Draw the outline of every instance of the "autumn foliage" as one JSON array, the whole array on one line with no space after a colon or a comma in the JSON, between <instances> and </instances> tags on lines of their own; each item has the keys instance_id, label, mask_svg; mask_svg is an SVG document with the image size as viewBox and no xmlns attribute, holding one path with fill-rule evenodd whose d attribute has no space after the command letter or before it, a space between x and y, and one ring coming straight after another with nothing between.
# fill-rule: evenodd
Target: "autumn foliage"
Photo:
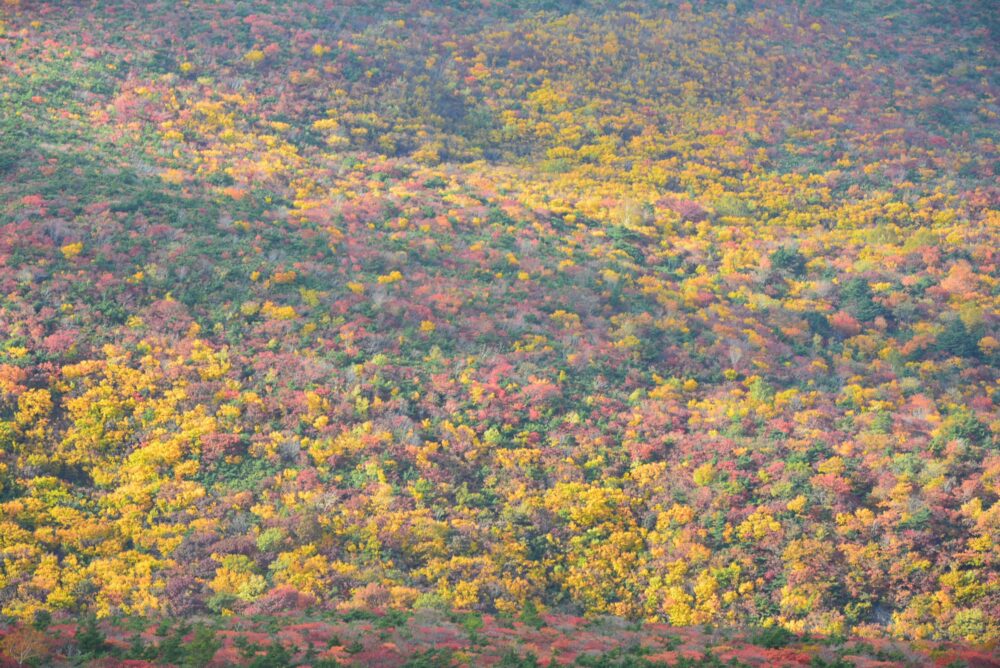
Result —
<instances>
[{"instance_id":1,"label":"autumn foliage","mask_svg":"<svg viewBox=\"0 0 1000 668\"><path fill-rule=\"evenodd\" d=\"M954 643L990 648L1000 639L1000 218L996 18L979 2L503 2L235 1L51 3L25 1L0 5L0 615L21 635L4 636L3 653L19 662L57 652L33 625L39 619L215 619L320 612L338 615L434 610L504 621L617 617L645 623Z\"/></svg>"}]
</instances>

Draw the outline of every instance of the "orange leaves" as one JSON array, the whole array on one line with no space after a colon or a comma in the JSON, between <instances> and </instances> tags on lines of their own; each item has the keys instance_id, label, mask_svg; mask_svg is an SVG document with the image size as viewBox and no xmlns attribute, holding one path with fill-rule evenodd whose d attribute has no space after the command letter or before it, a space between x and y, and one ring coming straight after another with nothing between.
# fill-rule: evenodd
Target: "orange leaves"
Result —
<instances>
[{"instance_id":1,"label":"orange leaves","mask_svg":"<svg viewBox=\"0 0 1000 668\"><path fill-rule=\"evenodd\" d=\"M286 284L294 282L297 277L297 272L293 270L288 270L286 271L277 271L272 274L271 279L272 283L279 284Z\"/></svg>"},{"instance_id":2,"label":"orange leaves","mask_svg":"<svg viewBox=\"0 0 1000 668\"><path fill-rule=\"evenodd\" d=\"M26 195L21 198L21 204L28 208L41 208L45 206L46 202L45 198L43 196L36 194L31 195Z\"/></svg>"},{"instance_id":3,"label":"orange leaves","mask_svg":"<svg viewBox=\"0 0 1000 668\"><path fill-rule=\"evenodd\" d=\"M977 289L978 278L967 261L959 261L952 265L948 272L948 275L939 284L941 289L954 296L964 299L968 299L972 297Z\"/></svg>"}]
</instances>

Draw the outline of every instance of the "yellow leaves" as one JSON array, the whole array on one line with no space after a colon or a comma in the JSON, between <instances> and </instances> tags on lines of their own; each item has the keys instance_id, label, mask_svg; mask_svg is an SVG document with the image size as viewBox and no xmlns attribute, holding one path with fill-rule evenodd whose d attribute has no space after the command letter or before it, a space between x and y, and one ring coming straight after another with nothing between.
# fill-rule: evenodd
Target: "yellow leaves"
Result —
<instances>
[{"instance_id":1,"label":"yellow leaves","mask_svg":"<svg viewBox=\"0 0 1000 668\"><path fill-rule=\"evenodd\" d=\"M717 593L719 589L719 583L709 570L706 569L700 572L696 579L693 589L699 612L703 614L705 619L710 619L720 610L720 605Z\"/></svg>"},{"instance_id":2,"label":"yellow leaves","mask_svg":"<svg viewBox=\"0 0 1000 668\"><path fill-rule=\"evenodd\" d=\"M276 516L276 510L273 505L264 503L259 503L251 506L249 510L252 513L263 520L269 520Z\"/></svg>"},{"instance_id":3,"label":"yellow leaves","mask_svg":"<svg viewBox=\"0 0 1000 668\"><path fill-rule=\"evenodd\" d=\"M252 49L244 54L243 59L250 64L255 66L264 60L266 56L264 52L258 49Z\"/></svg>"},{"instance_id":4,"label":"yellow leaves","mask_svg":"<svg viewBox=\"0 0 1000 668\"><path fill-rule=\"evenodd\" d=\"M547 150L546 154L549 159L570 159L576 157L576 151L572 148L565 146L557 146Z\"/></svg>"},{"instance_id":5,"label":"yellow leaves","mask_svg":"<svg viewBox=\"0 0 1000 668\"><path fill-rule=\"evenodd\" d=\"M655 487L657 482L662 484L664 475L667 469L667 462L652 462L634 466L629 475L640 488L651 489Z\"/></svg>"},{"instance_id":6,"label":"yellow leaves","mask_svg":"<svg viewBox=\"0 0 1000 668\"><path fill-rule=\"evenodd\" d=\"M877 390L870 388L864 388L856 383L852 383L847 385L842 389L841 393L848 404L856 408L862 408L866 405L868 401L876 396Z\"/></svg>"},{"instance_id":7,"label":"yellow leaves","mask_svg":"<svg viewBox=\"0 0 1000 668\"><path fill-rule=\"evenodd\" d=\"M679 390L682 388L682 381L676 377L664 378L654 373L652 378L658 385L648 393L649 398L658 400L679 399Z\"/></svg>"},{"instance_id":8,"label":"yellow leaves","mask_svg":"<svg viewBox=\"0 0 1000 668\"><path fill-rule=\"evenodd\" d=\"M473 66L469 68L469 75L473 77L477 80L482 80L486 78L490 75L490 69L481 62L476 62Z\"/></svg>"},{"instance_id":9,"label":"yellow leaves","mask_svg":"<svg viewBox=\"0 0 1000 668\"><path fill-rule=\"evenodd\" d=\"M29 352L29 348L22 346L8 346L5 351L8 357L14 360L21 359L27 356Z\"/></svg>"},{"instance_id":10,"label":"yellow leaves","mask_svg":"<svg viewBox=\"0 0 1000 668\"><path fill-rule=\"evenodd\" d=\"M631 585L637 573L642 570L642 560L639 555L643 542L641 533L631 528L623 530L610 529L605 539L593 530L570 540L572 555L562 584L576 599L584 603L591 611L625 615L637 615L639 600Z\"/></svg>"},{"instance_id":11,"label":"yellow leaves","mask_svg":"<svg viewBox=\"0 0 1000 668\"><path fill-rule=\"evenodd\" d=\"M330 410L330 404L328 399L311 390L307 390L304 394L307 406L307 410L310 415L317 415Z\"/></svg>"},{"instance_id":12,"label":"yellow leaves","mask_svg":"<svg viewBox=\"0 0 1000 668\"><path fill-rule=\"evenodd\" d=\"M315 121L312 125L313 129L320 131L332 131L339 130L341 126L340 122L334 118L326 118Z\"/></svg>"},{"instance_id":13,"label":"yellow leaves","mask_svg":"<svg viewBox=\"0 0 1000 668\"><path fill-rule=\"evenodd\" d=\"M761 510L755 511L737 526L736 531L738 536L743 540L760 540L770 533L780 531L781 527L780 523L771 516L767 511Z\"/></svg>"},{"instance_id":14,"label":"yellow leaves","mask_svg":"<svg viewBox=\"0 0 1000 668\"><path fill-rule=\"evenodd\" d=\"M384 432L374 432L372 422L365 422L348 431L344 431L334 438L315 439L309 442L306 448L313 459L317 467L325 467L330 458L346 454L359 452L364 449L366 439L375 442L388 442L392 438L391 434Z\"/></svg>"},{"instance_id":15,"label":"yellow leaves","mask_svg":"<svg viewBox=\"0 0 1000 668\"><path fill-rule=\"evenodd\" d=\"M430 334L436 330L436 325L433 321L427 320L423 320L420 325L419 329L422 333L426 334Z\"/></svg>"},{"instance_id":16,"label":"yellow leaves","mask_svg":"<svg viewBox=\"0 0 1000 668\"><path fill-rule=\"evenodd\" d=\"M50 610L69 609L77 602L73 592L77 591L85 576L80 569L76 558L71 555L64 558L61 564L55 555L43 554L37 556L33 574L18 588L23 595L29 588L32 595L14 599L4 606L3 613L26 622L32 622L36 611L44 609ZM12 575L17 572L13 559L6 559L5 570ZM3 576L0 576L0 585L5 584Z\"/></svg>"},{"instance_id":17,"label":"yellow leaves","mask_svg":"<svg viewBox=\"0 0 1000 668\"><path fill-rule=\"evenodd\" d=\"M240 310L241 314L248 317L254 315L260 311L260 306L257 302L251 301L247 301L240 305Z\"/></svg>"},{"instance_id":18,"label":"yellow leaves","mask_svg":"<svg viewBox=\"0 0 1000 668\"><path fill-rule=\"evenodd\" d=\"M692 626L695 622L694 610L692 606L694 598L679 586L674 586L666 589L662 595L663 601L662 610L666 615L673 626Z\"/></svg>"},{"instance_id":19,"label":"yellow leaves","mask_svg":"<svg viewBox=\"0 0 1000 668\"><path fill-rule=\"evenodd\" d=\"M220 566L216 570L215 576L209 583L209 588L218 594L227 594L245 601L251 601L263 594L267 586L265 578L261 575L255 572L255 566L246 555L213 555L213 559L219 562Z\"/></svg>"},{"instance_id":20,"label":"yellow leaves","mask_svg":"<svg viewBox=\"0 0 1000 668\"><path fill-rule=\"evenodd\" d=\"M365 291L365 286L361 283L357 282L349 282L345 285L352 293L357 294L361 294Z\"/></svg>"},{"instance_id":21,"label":"yellow leaves","mask_svg":"<svg viewBox=\"0 0 1000 668\"><path fill-rule=\"evenodd\" d=\"M979 608L969 608L956 612L948 629L949 634L955 638L959 638L969 643L980 645L984 645L995 639L1000 632L999 624Z\"/></svg>"},{"instance_id":22,"label":"yellow leaves","mask_svg":"<svg viewBox=\"0 0 1000 668\"><path fill-rule=\"evenodd\" d=\"M326 587L326 581L331 571L331 566L327 557L318 553L314 545L308 544L287 552L282 552L271 565L274 582L278 584L289 584L301 592L319 596Z\"/></svg>"},{"instance_id":23,"label":"yellow leaves","mask_svg":"<svg viewBox=\"0 0 1000 668\"><path fill-rule=\"evenodd\" d=\"M412 158L417 162L424 165L436 165L440 163L441 159L441 153L444 149L443 143L436 141L432 142L425 142L412 154Z\"/></svg>"},{"instance_id":24,"label":"yellow leaves","mask_svg":"<svg viewBox=\"0 0 1000 668\"><path fill-rule=\"evenodd\" d=\"M692 474L692 481L698 486L703 487L711 484L715 477L715 466L710 462L706 462L694 470Z\"/></svg>"},{"instance_id":25,"label":"yellow leaves","mask_svg":"<svg viewBox=\"0 0 1000 668\"><path fill-rule=\"evenodd\" d=\"M228 356L228 349L224 347L216 353L202 341L197 339L192 347L190 359L197 366L199 375L203 380L217 380L223 377L231 368Z\"/></svg>"},{"instance_id":26,"label":"yellow leaves","mask_svg":"<svg viewBox=\"0 0 1000 668\"><path fill-rule=\"evenodd\" d=\"M567 104L568 98L563 94L556 92L552 87L551 81L547 80L540 87L527 96L527 100L529 104L544 112L554 112L560 110Z\"/></svg>"},{"instance_id":27,"label":"yellow leaves","mask_svg":"<svg viewBox=\"0 0 1000 668\"><path fill-rule=\"evenodd\" d=\"M823 592L815 586L805 585L784 585L779 592L781 593L780 604L781 608L784 612L799 615L807 613L815 609L820 600Z\"/></svg>"},{"instance_id":28,"label":"yellow leaves","mask_svg":"<svg viewBox=\"0 0 1000 668\"><path fill-rule=\"evenodd\" d=\"M161 610L161 603L156 594L162 590L162 583L153 582L153 573L162 566L162 562L154 557L130 550L115 555L94 560L87 566L86 571L98 587L96 598L96 614L99 619L117 614L130 615L146 615Z\"/></svg>"},{"instance_id":29,"label":"yellow leaves","mask_svg":"<svg viewBox=\"0 0 1000 668\"><path fill-rule=\"evenodd\" d=\"M737 247L724 250L719 272L725 275L731 275L748 272L760 265L760 253L753 249Z\"/></svg>"},{"instance_id":30,"label":"yellow leaves","mask_svg":"<svg viewBox=\"0 0 1000 668\"><path fill-rule=\"evenodd\" d=\"M845 464L842 458L838 456L834 456L823 461L818 464L817 469L820 474L840 475L846 470Z\"/></svg>"},{"instance_id":31,"label":"yellow leaves","mask_svg":"<svg viewBox=\"0 0 1000 668\"><path fill-rule=\"evenodd\" d=\"M856 534L862 535L871 533L877 529L879 525L873 512L868 509L859 509L853 513L838 513L835 518L838 534L848 536Z\"/></svg>"},{"instance_id":32,"label":"yellow leaves","mask_svg":"<svg viewBox=\"0 0 1000 668\"><path fill-rule=\"evenodd\" d=\"M181 510L189 508L193 501L204 496L206 491L201 486L190 483L186 483L178 488L179 492L173 497L173 510ZM193 476L197 474L200 468L199 460L191 459L177 464L173 467L173 474L176 479L184 478Z\"/></svg>"},{"instance_id":33,"label":"yellow leaves","mask_svg":"<svg viewBox=\"0 0 1000 668\"><path fill-rule=\"evenodd\" d=\"M452 588L447 597L450 599L453 606L458 609L470 609L478 602L480 587L477 582L460 581Z\"/></svg>"},{"instance_id":34,"label":"yellow leaves","mask_svg":"<svg viewBox=\"0 0 1000 668\"><path fill-rule=\"evenodd\" d=\"M694 520L694 509L690 506L674 503L668 510L660 514L657 520L657 532L664 533L669 531L672 526L682 527L688 524Z\"/></svg>"},{"instance_id":35,"label":"yellow leaves","mask_svg":"<svg viewBox=\"0 0 1000 668\"><path fill-rule=\"evenodd\" d=\"M283 321L298 319L298 314L292 306L287 305L283 306L279 306L270 301L266 301L261 308L261 312L269 319Z\"/></svg>"},{"instance_id":36,"label":"yellow leaves","mask_svg":"<svg viewBox=\"0 0 1000 668\"><path fill-rule=\"evenodd\" d=\"M979 600L993 589L989 582L985 582L980 579L975 571L967 571L953 570L939 576L939 583L945 590L950 590L956 602L963 603L969 603Z\"/></svg>"},{"instance_id":37,"label":"yellow leaves","mask_svg":"<svg viewBox=\"0 0 1000 668\"><path fill-rule=\"evenodd\" d=\"M548 340L545 336L538 334L525 334L521 339L515 342L514 347L515 351L532 352L538 350L547 351L553 349L548 345Z\"/></svg>"},{"instance_id":38,"label":"yellow leaves","mask_svg":"<svg viewBox=\"0 0 1000 668\"><path fill-rule=\"evenodd\" d=\"M628 350L632 350L638 348L641 344L641 340L636 336L632 334L628 334L619 339L614 342L615 347Z\"/></svg>"},{"instance_id":39,"label":"yellow leaves","mask_svg":"<svg viewBox=\"0 0 1000 668\"><path fill-rule=\"evenodd\" d=\"M180 185L184 183L186 176L182 170L173 168L161 172L160 177L163 182L172 185Z\"/></svg>"},{"instance_id":40,"label":"yellow leaves","mask_svg":"<svg viewBox=\"0 0 1000 668\"><path fill-rule=\"evenodd\" d=\"M565 513L570 521L582 527L593 526L602 522L615 522L618 509L628 507L628 498L622 490L589 486L581 483L559 483L545 494L546 505L556 511Z\"/></svg>"},{"instance_id":41,"label":"yellow leaves","mask_svg":"<svg viewBox=\"0 0 1000 668\"><path fill-rule=\"evenodd\" d=\"M195 482L188 480L176 480L172 483L170 496L158 499L156 503L157 510L165 516L180 511L189 510L194 507L197 501L205 497L205 491L203 487ZM193 475L197 473L198 467L198 461L190 460L176 466L174 473L177 478L186 475Z\"/></svg>"},{"instance_id":42,"label":"yellow leaves","mask_svg":"<svg viewBox=\"0 0 1000 668\"><path fill-rule=\"evenodd\" d=\"M63 256L67 259L72 259L81 253L84 247L82 242L76 242L62 245L60 249Z\"/></svg>"},{"instance_id":43,"label":"yellow leaves","mask_svg":"<svg viewBox=\"0 0 1000 668\"><path fill-rule=\"evenodd\" d=\"M970 538L968 542L969 549L976 552L987 553L992 552L995 545L993 538L989 535L981 536Z\"/></svg>"},{"instance_id":44,"label":"yellow leaves","mask_svg":"<svg viewBox=\"0 0 1000 668\"><path fill-rule=\"evenodd\" d=\"M378 276L377 281L379 284L386 285L395 283L400 281L404 278L401 272L396 269L388 274Z\"/></svg>"},{"instance_id":45,"label":"yellow leaves","mask_svg":"<svg viewBox=\"0 0 1000 668\"><path fill-rule=\"evenodd\" d=\"M183 454L182 443L175 438L162 441L155 441L143 447L137 449L126 459L126 467L135 470L144 470L154 471L158 469L165 469L173 466L179 461ZM156 474L151 474L154 478Z\"/></svg>"},{"instance_id":46,"label":"yellow leaves","mask_svg":"<svg viewBox=\"0 0 1000 668\"><path fill-rule=\"evenodd\" d=\"M36 567L31 579L32 586L48 591L54 589L58 584L60 571L57 558L53 555L44 555Z\"/></svg>"},{"instance_id":47,"label":"yellow leaves","mask_svg":"<svg viewBox=\"0 0 1000 668\"><path fill-rule=\"evenodd\" d=\"M487 557L479 556L470 557L464 556L454 556L450 558L435 557L429 560L428 565L418 572L419 576L436 583L438 594L457 609L469 609L479 602L484 583L497 579L496 568Z\"/></svg>"},{"instance_id":48,"label":"yellow leaves","mask_svg":"<svg viewBox=\"0 0 1000 668\"><path fill-rule=\"evenodd\" d=\"M807 504L807 499L804 495L800 495L786 503L786 508L790 511L797 513L801 513L805 508Z\"/></svg>"},{"instance_id":49,"label":"yellow leaves","mask_svg":"<svg viewBox=\"0 0 1000 668\"><path fill-rule=\"evenodd\" d=\"M621 48L620 44L618 40L617 34L613 32L609 32L605 38L600 50L605 56L612 57L616 56L620 52Z\"/></svg>"},{"instance_id":50,"label":"yellow leaves","mask_svg":"<svg viewBox=\"0 0 1000 668\"><path fill-rule=\"evenodd\" d=\"M45 389L33 389L23 392L18 398L18 409L15 415L15 423L21 427L25 428L45 421L52 411L54 406L50 392Z\"/></svg>"}]
</instances>

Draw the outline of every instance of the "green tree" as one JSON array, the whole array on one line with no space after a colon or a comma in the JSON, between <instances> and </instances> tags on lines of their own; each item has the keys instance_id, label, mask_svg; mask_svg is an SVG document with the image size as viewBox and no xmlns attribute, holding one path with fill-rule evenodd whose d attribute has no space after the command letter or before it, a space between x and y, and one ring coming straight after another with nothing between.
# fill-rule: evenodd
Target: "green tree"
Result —
<instances>
[{"instance_id":1,"label":"green tree","mask_svg":"<svg viewBox=\"0 0 1000 668\"><path fill-rule=\"evenodd\" d=\"M200 623L195 629L193 639L184 647L184 665L194 668L201 668L208 665L223 644L217 639L215 630Z\"/></svg>"}]
</instances>

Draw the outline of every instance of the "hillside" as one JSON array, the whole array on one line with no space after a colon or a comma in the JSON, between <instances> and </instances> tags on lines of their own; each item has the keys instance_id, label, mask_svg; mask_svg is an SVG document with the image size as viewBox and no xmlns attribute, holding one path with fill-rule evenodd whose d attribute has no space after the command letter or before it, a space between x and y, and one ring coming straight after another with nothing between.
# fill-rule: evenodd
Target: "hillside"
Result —
<instances>
[{"instance_id":1,"label":"hillside","mask_svg":"<svg viewBox=\"0 0 1000 668\"><path fill-rule=\"evenodd\" d=\"M0 502L0 645L12 661L16 644L34 641L36 665L125 660L209 666L216 643L240 630L291 653L272 665L322 665L287 628L313 625L355 647L322 659L365 665L518 665L518 660L603 665L707 665L732 659L755 665L991 665L1000 631L1000 108L997 102L1000 24L990 1L728 2L237 0L40 2L5 0L0 7ZM202 655L129 652L128 633L146 631L145 643L202 643ZM238 661L227 643L211 665Z\"/></svg>"}]
</instances>

